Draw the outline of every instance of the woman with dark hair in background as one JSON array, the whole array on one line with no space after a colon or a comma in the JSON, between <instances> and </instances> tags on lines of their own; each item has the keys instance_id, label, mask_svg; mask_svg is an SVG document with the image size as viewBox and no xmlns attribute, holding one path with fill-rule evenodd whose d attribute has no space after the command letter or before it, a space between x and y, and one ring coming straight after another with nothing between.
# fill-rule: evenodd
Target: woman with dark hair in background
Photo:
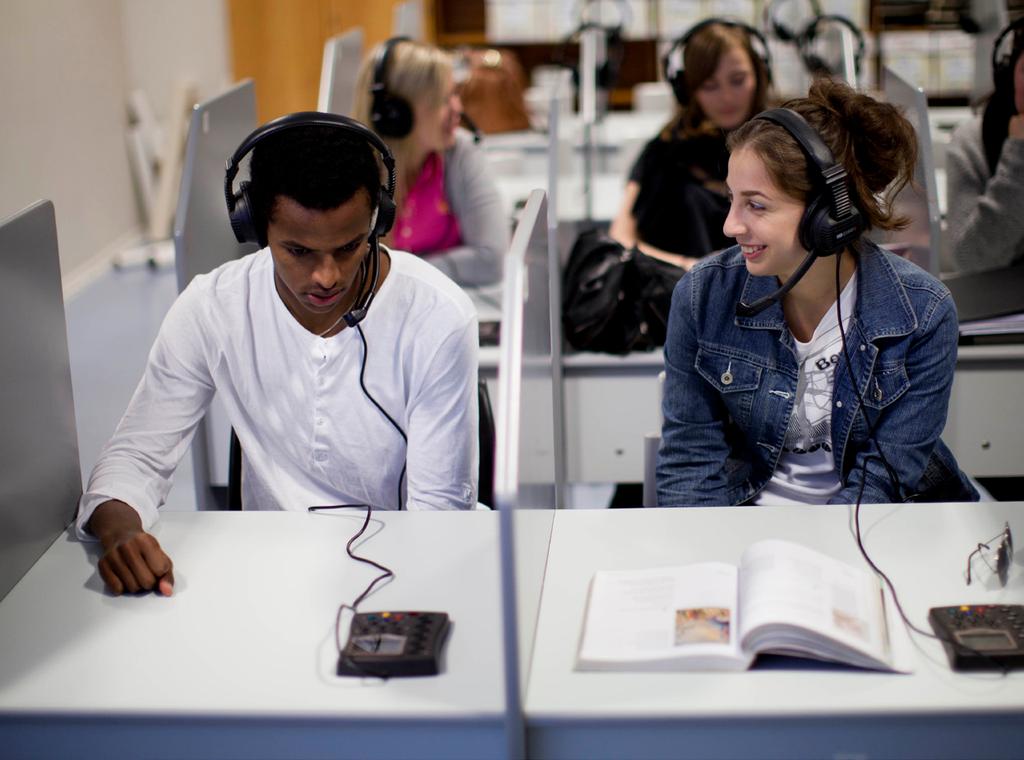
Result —
<instances>
[{"instance_id":1,"label":"woman with dark hair in background","mask_svg":"<svg viewBox=\"0 0 1024 760\"><path fill-rule=\"evenodd\" d=\"M947 156L947 182L949 202L947 221L955 264L959 271L978 271L1024 264L1024 54L1024 17L1005 28L997 40L993 52L993 68L995 88L982 114L961 125L953 135ZM1013 40L1008 55L1000 56L999 51L1007 40Z\"/></svg>"},{"instance_id":2,"label":"woman with dark hair in background","mask_svg":"<svg viewBox=\"0 0 1024 760\"><path fill-rule=\"evenodd\" d=\"M620 209L608 233L625 246L638 246L642 252L687 269L706 254L733 244L721 231L729 207L724 185L728 156L725 146L726 134L765 108L771 80L765 52L754 52L753 37L763 41L757 31L740 23L712 18L699 23L677 40L665 58L665 75L672 86L678 105L674 117L645 147L631 171ZM683 65L673 71L670 65L678 49Z\"/></svg>"}]
</instances>

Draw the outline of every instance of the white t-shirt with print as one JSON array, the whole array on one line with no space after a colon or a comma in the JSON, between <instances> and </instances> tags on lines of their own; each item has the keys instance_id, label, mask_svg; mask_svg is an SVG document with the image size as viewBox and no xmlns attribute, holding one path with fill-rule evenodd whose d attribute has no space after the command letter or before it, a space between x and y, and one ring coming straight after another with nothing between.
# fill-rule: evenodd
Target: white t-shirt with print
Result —
<instances>
[{"instance_id":1,"label":"white t-shirt with print","mask_svg":"<svg viewBox=\"0 0 1024 760\"><path fill-rule=\"evenodd\" d=\"M842 358L843 350L836 309L834 303L818 324L809 342L795 341L797 358L800 369L795 402L784 441L783 450L771 479L755 500L758 505L805 504L824 503L842 487L833 457L831 433L831 414L835 369ZM856 302L856 272L842 291L839 304L843 319L843 330L847 332Z\"/></svg>"}]
</instances>

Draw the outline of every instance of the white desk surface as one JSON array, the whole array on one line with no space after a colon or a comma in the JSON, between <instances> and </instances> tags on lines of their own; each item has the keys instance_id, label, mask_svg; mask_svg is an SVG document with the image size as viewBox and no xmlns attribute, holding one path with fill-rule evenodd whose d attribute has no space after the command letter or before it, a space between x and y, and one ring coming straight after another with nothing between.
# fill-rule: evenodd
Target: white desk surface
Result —
<instances>
[{"instance_id":1,"label":"white desk surface","mask_svg":"<svg viewBox=\"0 0 1024 760\"><path fill-rule=\"evenodd\" d=\"M339 602L352 601L378 572L347 557L344 544L363 522L361 509L341 514L302 514L279 512L232 512L164 513L153 531L175 563L176 592L169 599L152 594L116 597L104 592L95 567L95 548L62 535L0 605L0 745L42 756L123 756L117 741L128 732L154 757L400 756L449 757L500 756L504 751L504 694L497 513L376 513L356 552L391 567L397 575L362 603L361 610L413 609L446 611L453 621L440 676L389 680L337 678L334 621ZM351 617L345 613L343 641Z\"/></svg>"},{"instance_id":2,"label":"white desk surface","mask_svg":"<svg viewBox=\"0 0 1024 760\"><path fill-rule=\"evenodd\" d=\"M916 757L999 755L1019 757L1024 739L1024 673L967 675L951 672L940 643L915 636L916 671L913 675L884 674L791 660L743 673L602 673L573 671L590 579L596 570L652 567L715 560L737 563L744 547L762 537L784 538L815 547L849 563L862 564L852 533L852 508L812 506L642 510L562 511L555 518L525 708L531 754L536 757L682 757L689 751L696 756L830 756L846 747L850 757L898 756L909 751L897 742L884 751L857 753L879 745L870 731L894 733L894 720L931 719L936 740L958 715L973 721L982 734L993 727L986 720L1015 735L1017 743L993 750L991 733L981 738L955 733L956 744L935 753L920 747ZM1024 503L991 503L968 505L870 505L861 510L866 549L892 579L914 624L930 631L926 618L928 607L963 603L1024 602L1024 565L1018 557L1005 590L992 575L968 589L963 578L966 557L976 543L997 534L1007 519L1018 534L1024 532ZM856 726L864 741L847 744L819 732L840 734ZM968 738L981 740L978 754L969 750Z\"/></svg>"}]
</instances>

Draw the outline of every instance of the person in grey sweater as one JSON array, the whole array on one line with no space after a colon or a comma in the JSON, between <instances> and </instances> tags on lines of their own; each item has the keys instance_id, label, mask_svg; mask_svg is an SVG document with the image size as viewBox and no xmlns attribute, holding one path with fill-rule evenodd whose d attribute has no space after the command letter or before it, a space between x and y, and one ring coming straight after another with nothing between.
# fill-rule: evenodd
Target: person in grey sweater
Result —
<instances>
[{"instance_id":1,"label":"person in grey sweater","mask_svg":"<svg viewBox=\"0 0 1024 760\"><path fill-rule=\"evenodd\" d=\"M459 284L477 286L500 282L503 258L510 243L510 222L506 217L501 197L485 158L469 133L459 127L463 110L455 86L451 55L434 46L395 37L378 46L364 59L358 76L353 116L377 131L395 156L397 172L396 202L397 214L394 228L385 243L421 256Z\"/></svg>"},{"instance_id":2,"label":"person in grey sweater","mask_svg":"<svg viewBox=\"0 0 1024 760\"><path fill-rule=\"evenodd\" d=\"M949 201L947 221L954 260L959 271L972 272L1024 264L1024 54L1024 23L1018 21L1001 36L1009 38L1011 30L1013 43L1009 56L994 56L995 91L987 103L983 113L964 123L954 132L947 156L947 184Z\"/></svg>"}]
</instances>

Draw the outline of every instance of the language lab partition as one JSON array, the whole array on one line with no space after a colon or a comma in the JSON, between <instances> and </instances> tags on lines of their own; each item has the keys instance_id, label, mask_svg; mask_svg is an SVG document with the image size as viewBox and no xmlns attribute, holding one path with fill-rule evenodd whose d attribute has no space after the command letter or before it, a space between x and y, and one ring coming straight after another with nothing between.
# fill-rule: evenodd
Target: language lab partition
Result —
<instances>
[{"instance_id":1,"label":"language lab partition","mask_svg":"<svg viewBox=\"0 0 1024 760\"><path fill-rule=\"evenodd\" d=\"M352 111L354 100L357 76L362 56L364 36L361 28L355 28L330 38L325 42L319 90L317 111L348 116Z\"/></svg>"},{"instance_id":2,"label":"language lab partition","mask_svg":"<svg viewBox=\"0 0 1024 760\"><path fill-rule=\"evenodd\" d=\"M243 140L257 125L255 90L253 80L243 80L218 96L195 105L190 122L185 158L174 225L175 262L179 292L197 275L206 273L227 262L255 250L255 245L238 243L231 228L227 212L224 185L226 163ZM193 439L192 449L197 507L202 510L218 508L211 487L227 485L230 426L221 402L215 396ZM243 181L247 175L247 163L235 181Z\"/></svg>"},{"instance_id":3,"label":"language lab partition","mask_svg":"<svg viewBox=\"0 0 1024 760\"><path fill-rule=\"evenodd\" d=\"M878 242L907 258L935 276L939 277L942 242L935 162L929 123L927 97L922 88L909 82L887 66L883 71L884 100L899 107L915 129L918 142L918 154L912 182L906 185L894 199L893 206L896 213L909 219L911 223L902 230L880 233L876 238Z\"/></svg>"},{"instance_id":4,"label":"language lab partition","mask_svg":"<svg viewBox=\"0 0 1024 760\"><path fill-rule=\"evenodd\" d=\"M504 625L504 648L510 758L523 758L524 736L521 707L528 681L533 639L555 507L560 504L564 473L563 453L555 442L562 440L562 411L554 373L557 348L553 351L550 289L551 279L550 263L557 256L550 248L545 194L538 189L532 193L522 213L505 264L501 341L497 380L495 499L500 513L500 544Z\"/></svg>"},{"instance_id":5,"label":"language lab partition","mask_svg":"<svg viewBox=\"0 0 1024 760\"><path fill-rule=\"evenodd\" d=\"M394 5L392 19L392 36L404 36L414 40L422 40L424 36L424 10L422 0L407 0Z\"/></svg>"},{"instance_id":6,"label":"language lab partition","mask_svg":"<svg viewBox=\"0 0 1024 760\"><path fill-rule=\"evenodd\" d=\"M45 199L0 222L0 314L5 327L0 333L0 352L3 381L0 385L0 415L5 423L0 452L4 475L0 479L0 600L4 597L62 532L74 516L82 487L54 206Z\"/></svg>"}]
</instances>

